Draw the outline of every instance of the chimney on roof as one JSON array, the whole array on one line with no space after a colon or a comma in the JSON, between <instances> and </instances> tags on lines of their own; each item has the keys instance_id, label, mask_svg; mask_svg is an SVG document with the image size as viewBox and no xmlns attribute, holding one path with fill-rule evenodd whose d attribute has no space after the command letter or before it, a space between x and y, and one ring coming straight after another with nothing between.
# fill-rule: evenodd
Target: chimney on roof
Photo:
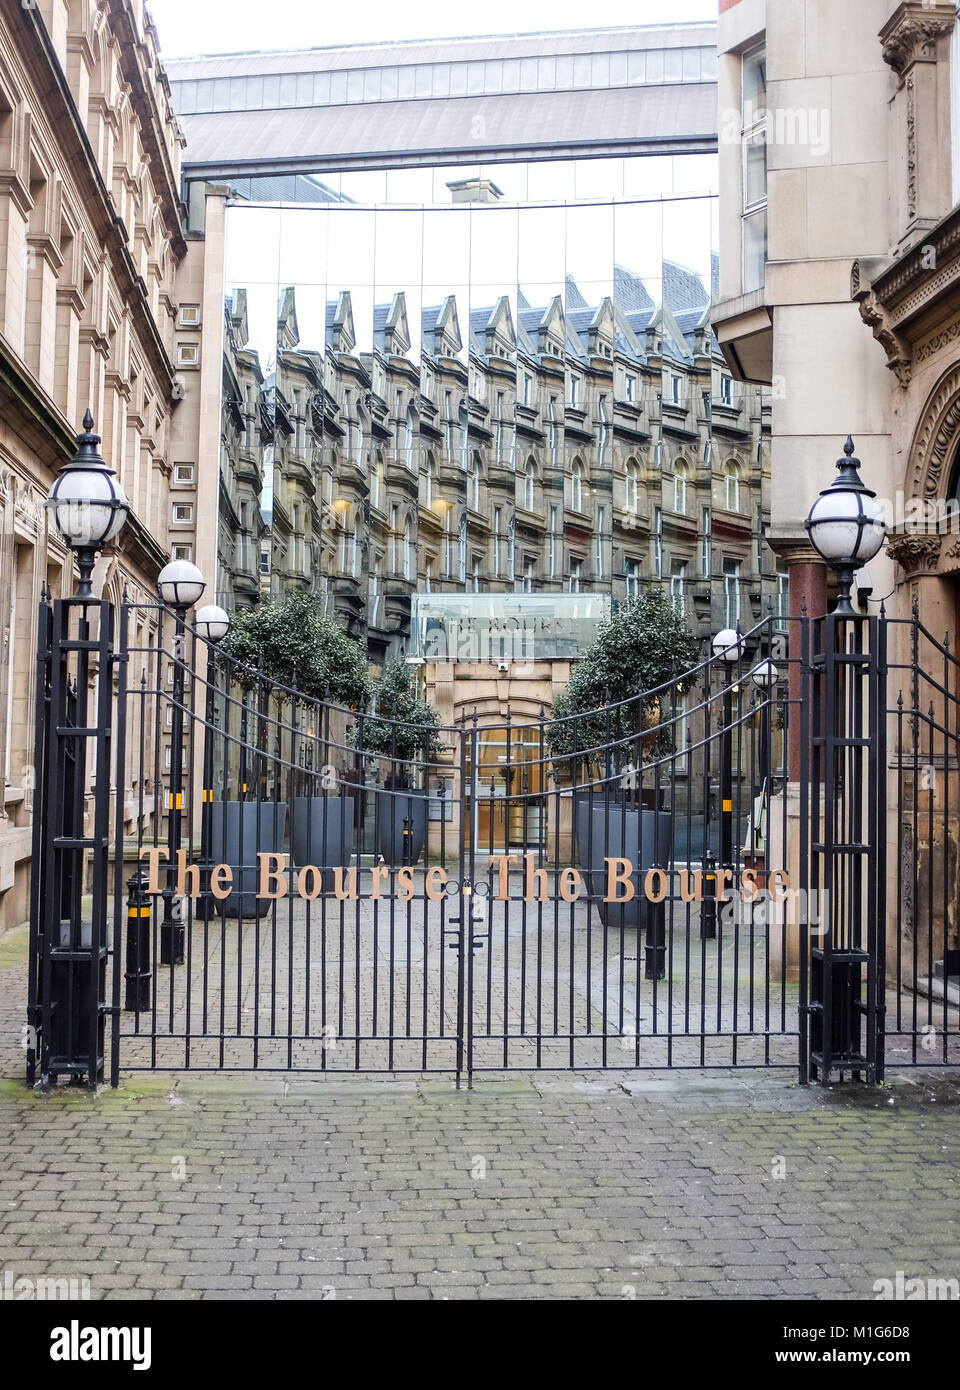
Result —
<instances>
[{"instance_id":1,"label":"chimney on roof","mask_svg":"<svg viewBox=\"0 0 960 1390\"><path fill-rule=\"evenodd\" d=\"M453 203L465 202L474 203L492 203L500 200L504 196L502 190L490 180L485 178L476 177L467 179L448 182L446 186L451 192Z\"/></svg>"}]
</instances>

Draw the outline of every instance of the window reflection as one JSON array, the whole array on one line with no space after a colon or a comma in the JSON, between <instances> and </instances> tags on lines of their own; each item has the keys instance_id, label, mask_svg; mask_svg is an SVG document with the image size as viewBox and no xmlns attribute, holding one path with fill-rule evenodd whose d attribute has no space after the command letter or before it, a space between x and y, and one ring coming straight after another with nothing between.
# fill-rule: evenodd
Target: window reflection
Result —
<instances>
[{"instance_id":1,"label":"window reflection","mask_svg":"<svg viewBox=\"0 0 960 1390\"><path fill-rule=\"evenodd\" d=\"M712 180L711 160L664 157L315 175L330 197L285 208L236 204L228 209L218 599L231 607L297 587L316 591L379 661L411 642L412 599L419 593L600 592L622 602L655 581L671 585L690 623L716 624L735 591L745 608L762 588L764 555L751 533L766 503L761 443L765 423L758 389L731 381L708 321L715 278L715 198L665 196L677 184L698 191ZM531 82L552 59L518 60L513 80ZM608 71L629 77L630 54ZM714 538L711 516L719 507L725 519Z\"/></svg>"}]
</instances>

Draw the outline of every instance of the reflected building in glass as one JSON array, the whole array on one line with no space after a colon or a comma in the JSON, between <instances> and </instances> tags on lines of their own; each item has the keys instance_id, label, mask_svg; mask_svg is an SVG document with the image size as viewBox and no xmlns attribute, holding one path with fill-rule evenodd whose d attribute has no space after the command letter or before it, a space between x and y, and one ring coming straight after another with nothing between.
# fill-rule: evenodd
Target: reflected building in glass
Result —
<instances>
[{"instance_id":1,"label":"reflected building in glass","mask_svg":"<svg viewBox=\"0 0 960 1390\"><path fill-rule=\"evenodd\" d=\"M235 608L295 587L314 591L368 648L372 665L418 651L423 635L414 617L436 595L579 594L618 604L661 582L701 636L726 625L751 626L776 596L775 563L763 542L769 477L767 408L761 389L731 381L710 323L717 282L715 111L701 128L715 85L708 25L483 41L494 52L479 60L475 41L354 51L357 67L319 77L324 55L242 55L175 65L174 90L188 107L188 197L196 219L213 197L225 202L222 399L217 537L218 601ZM310 142L351 106L353 146L311 166ZM471 111L481 152L486 142L509 155L464 165L458 129ZM628 155L614 129L637 120ZM570 109L580 122L580 149L567 142ZM253 142L242 159L237 132L247 118ZM363 146L393 143L377 167ZM226 64L232 76L203 74L203 61ZM589 97L603 90L602 115L589 116ZM438 129L423 122L436 102L444 120ZM287 145L295 129L302 137L296 158ZM227 186L203 186L214 169ZM422 145L429 128L435 163Z\"/></svg>"}]
</instances>

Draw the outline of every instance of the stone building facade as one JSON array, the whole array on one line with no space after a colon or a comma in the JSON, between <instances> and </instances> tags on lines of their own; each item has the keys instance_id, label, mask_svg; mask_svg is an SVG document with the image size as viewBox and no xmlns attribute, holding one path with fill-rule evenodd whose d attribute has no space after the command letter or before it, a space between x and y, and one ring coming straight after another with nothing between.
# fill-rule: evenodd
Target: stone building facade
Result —
<instances>
[{"instance_id":1,"label":"stone building facade","mask_svg":"<svg viewBox=\"0 0 960 1390\"><path fill-rule=\"evenodd\" d=\"M843 436L853 433L865 480L883 502L891 532L885 549L859 578L862 609L908 620L916 605L926 631L917 656L907 622L889 627L891 670L916 668L917 686L939 674L921 701L940 711L922 760L936 769L932 789L896 766L904 730L891 722L887 796L889 961L901 927L908 941L921 918L915 900L937 891L938 904L916 930L920 975L932 974L945 949L960 947L956 906L957 790L954 761L944 748L942 725L953 728L958 683L950 654L957 651L960 550L957 515L960 480L960 25L954 0L849 0L834 6L811 0L722 0L718 34L720 127L721 284L715 320L723 352L735 376L772 386L772 505L770 541L788 567L792 611L821 615L829 604L827 571L806 540L803 523L815 494L829 482ZM926 820L915 824L920 803Z\"/></svg>"},{"instance_id":2,"label":"stone building facade","mask_svg":"<svg viewBox=\"0 0 960 1390\"><path fill-rule=\"evenodd\" d=\"M177 268L185 252L179 184L182 138L158 55L157 36L141 4L128 0L3 0L0 4L0 552L0 592L3 596L0 691L3 800L0 809L0 930L27 917L32 803L37 611L44 586L55 598L73 592L72 563L58 536L49 530L44 505L57 470L72 457L84 410L92 408L105 457L117 472L133 510L115 548L100 557L94 590L118 600L125 588L132 597L153 597L157 573L168 557L180 322L176 291ZM131 817L137 815L131 768L116 779ZM145 622L130 638L141 645L149 639Z\"/></svg>"}]
</instances>

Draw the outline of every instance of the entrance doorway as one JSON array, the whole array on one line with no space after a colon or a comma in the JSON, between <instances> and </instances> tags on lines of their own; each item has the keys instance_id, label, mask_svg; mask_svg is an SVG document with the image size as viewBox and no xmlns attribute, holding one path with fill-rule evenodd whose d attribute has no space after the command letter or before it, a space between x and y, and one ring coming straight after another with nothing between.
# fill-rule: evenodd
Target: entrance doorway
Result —
<instances>
[{"instance_id":1,"label":"entrance doorway","mask_svg":"<svg viewBox=\"0 0 960 1390\"><path fill-rule=\"evenodd\" d=\"M516 847L535 849L540 845L543 831L543 753L537 726L515 727L505 726L481 729L478 737L475 776L468 746L467 755L467 784L475 804L464 819L465 847L469 849L469 828L473 830L474 842L472 848L478 852L501 853Z\"/></svg>"}]
</instances>

